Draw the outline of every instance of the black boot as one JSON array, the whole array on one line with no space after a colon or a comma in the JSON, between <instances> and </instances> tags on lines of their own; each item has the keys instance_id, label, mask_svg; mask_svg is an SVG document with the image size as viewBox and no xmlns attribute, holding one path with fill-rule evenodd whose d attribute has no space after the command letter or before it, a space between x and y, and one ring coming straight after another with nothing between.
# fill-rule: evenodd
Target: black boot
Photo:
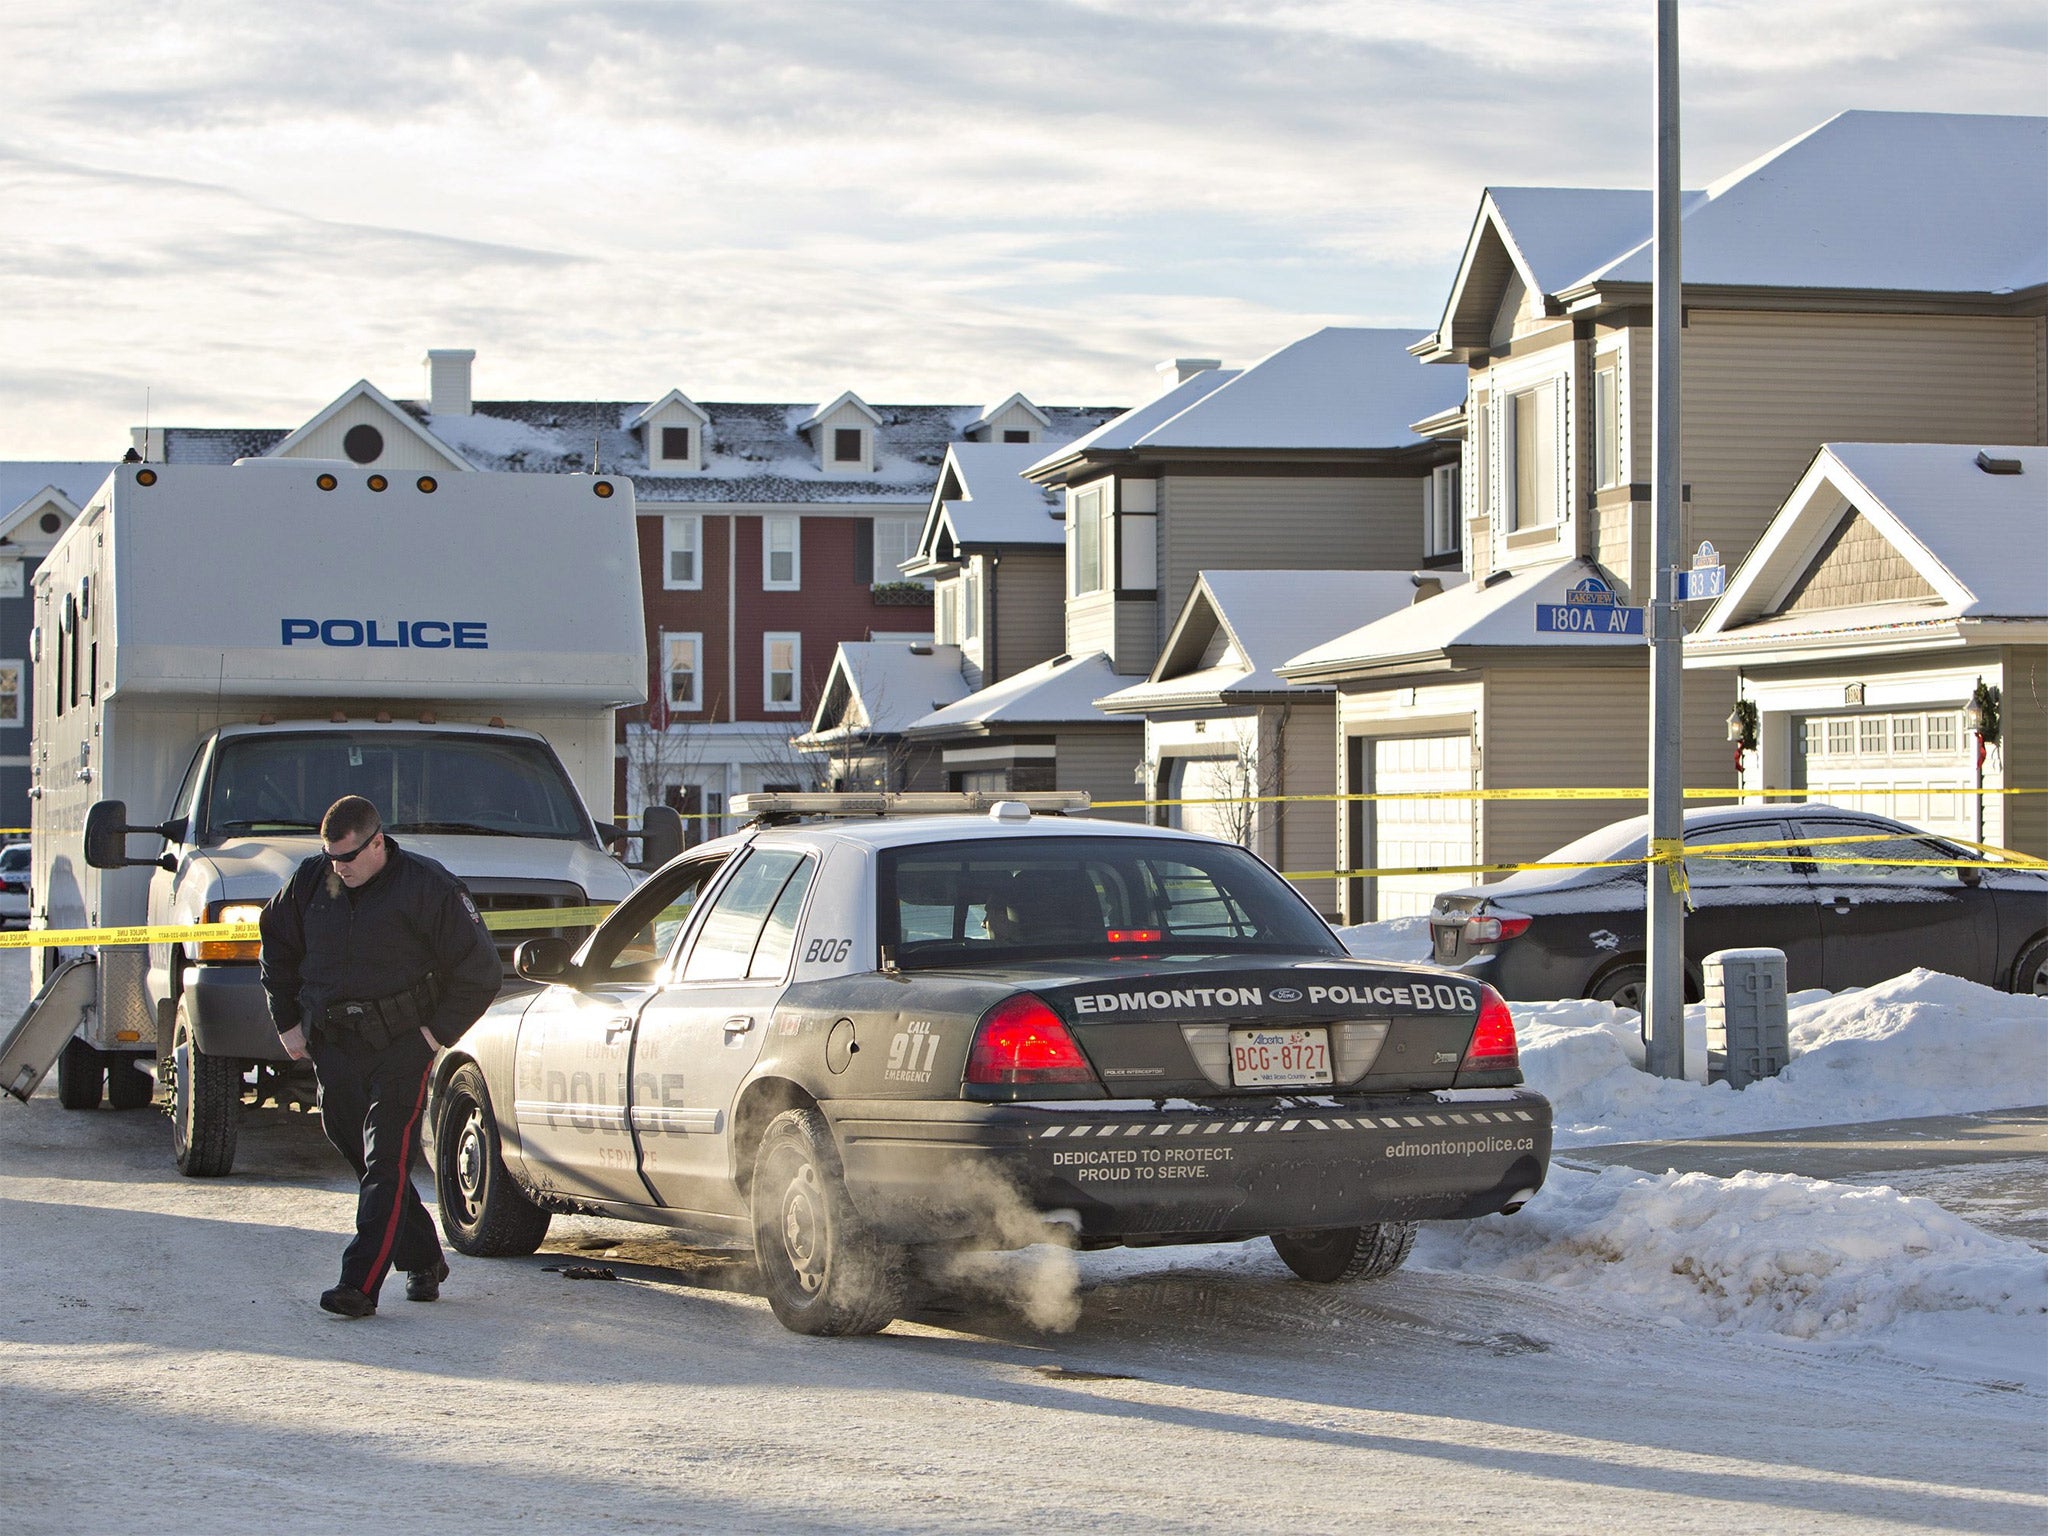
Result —
<instances>
[{"instance_id":1,"label":"black boot","mask_svg":"<svg viewBox=\"0 0 2048 1536\"><path fill-rule=\"evenodd\" d=\"M448 1278L450 1270L444 1257L437 1261L433 1268L412 1271L407 1274L406 1289L407 1300L417 1302L431 1302L438 1299L440 1292L440 1284Z\"/></svg>"},{"instance_id":2,"label":"black boot","mask_svg":"<svg viewBox=\"0 0 2048 1536\"><path fill-rule=\"evenodd\" d=\"M376 1302L359 1290L347 1285L339 1285L322 1293L319 1303L322 1309L345 1318L358 1319L373 1315L376 1310Z\"/></svg>"}]
</instances>

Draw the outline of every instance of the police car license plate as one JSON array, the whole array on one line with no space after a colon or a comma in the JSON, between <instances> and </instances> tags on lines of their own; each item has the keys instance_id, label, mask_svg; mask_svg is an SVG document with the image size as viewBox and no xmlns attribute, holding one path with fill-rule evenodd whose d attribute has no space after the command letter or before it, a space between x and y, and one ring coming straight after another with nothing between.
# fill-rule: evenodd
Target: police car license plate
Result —
<instances>
[{"instance_id":1,"label":"police car license plate","mask_svg":"<svg viewBox=\"0 0 2048 1536\"><path fill-rule=\"evenodd\" d=\"M1326 1028L1235 1029L1230 1032L1232 1080L1235 1087L1261 1087L1327 1085L1334 1083Z\"/></svg>"}]
</instances>

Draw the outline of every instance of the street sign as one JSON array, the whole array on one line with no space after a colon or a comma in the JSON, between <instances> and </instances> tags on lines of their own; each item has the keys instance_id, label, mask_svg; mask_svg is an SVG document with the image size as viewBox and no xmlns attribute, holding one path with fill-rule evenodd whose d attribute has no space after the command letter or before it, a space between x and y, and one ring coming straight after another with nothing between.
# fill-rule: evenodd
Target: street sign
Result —
<instances>
[{"instance_id":1,"label":"street sign","mask_svg":"<svg viewBox=\"0 0 2048 1536\"><path fill-rule=\"evenodd\" d=\"M1679 572L1677 597L1681 602L1719 598L1726 590L1726 569L1711 542L1703 541L1696 550L1690 570Z\"/></svg>"},{"instance_id":2,"label":"street sign","mask_svg":"<svg viewBox=\"0 0 2048 1536\"><path fill-rule=\"evenodd\" d=\"M1538 633L1571 633L1591 635L1642 635L1644 631L1644 609L1622 606L1613 590L1600 577L1587 577L1567 592L1562 604L1536 604L1535 628Z\"/></svg>"}]
</instances>

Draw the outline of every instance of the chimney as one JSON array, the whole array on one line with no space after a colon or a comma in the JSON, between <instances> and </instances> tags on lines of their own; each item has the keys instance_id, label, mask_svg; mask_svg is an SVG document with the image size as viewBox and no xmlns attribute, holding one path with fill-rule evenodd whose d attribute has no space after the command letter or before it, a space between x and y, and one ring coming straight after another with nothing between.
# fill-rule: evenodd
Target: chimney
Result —
<instances>
[{"instance_id":1,"label":"chimney","mask_svg":"<svg viewBox=\"0 0 2048 1536\"><path fill-rule=\"evenodd\" d=\"M1411 583L1415 590L1411 602L1411 606L1441 595L1443 591L1442 577L1426 572L1417 571L1411 574Z\"/></svg>"},{"instance_id":2,"label":"chimney","mask_svg":"<svg viewBox=\"0 0 2048 1536\"><path fill-rule=\"evenodd\" d=\"M1204 358L1176 358L1160 362L1155 369L1169 387L1186 381L1205 371L1219 369L1222 365L1220 359Z\"/></svg>"},{"instance_id":3,"label":"chimney","mask_svg":"<svg viewBox=\"0 0 2048 1536\"><path fill-rule=\"evenodd\" d=\"M472 383L472 365L476 354L473 349L431 349L425 357L429 378L429 409L435 415L469 416L473 414Z\"/></svg>"}]
</instances>

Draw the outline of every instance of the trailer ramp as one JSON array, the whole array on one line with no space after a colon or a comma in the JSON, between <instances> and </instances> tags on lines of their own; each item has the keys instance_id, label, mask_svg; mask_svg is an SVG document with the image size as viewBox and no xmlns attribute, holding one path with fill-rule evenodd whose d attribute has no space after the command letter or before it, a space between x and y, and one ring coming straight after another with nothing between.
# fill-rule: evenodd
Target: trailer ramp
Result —
<instances>
[{"instance_id":1,"label":"trailer ramp","mask_svg":"<svg viewBox=\"0 0 2048 1536\"><path fill-rule=\"evenodd\" d=\"M0 1089L22 1101L28 1101L98 999L96 956L88 954L67 959L50 977L0 1043Z\"/></svg>"}]
</instances>

